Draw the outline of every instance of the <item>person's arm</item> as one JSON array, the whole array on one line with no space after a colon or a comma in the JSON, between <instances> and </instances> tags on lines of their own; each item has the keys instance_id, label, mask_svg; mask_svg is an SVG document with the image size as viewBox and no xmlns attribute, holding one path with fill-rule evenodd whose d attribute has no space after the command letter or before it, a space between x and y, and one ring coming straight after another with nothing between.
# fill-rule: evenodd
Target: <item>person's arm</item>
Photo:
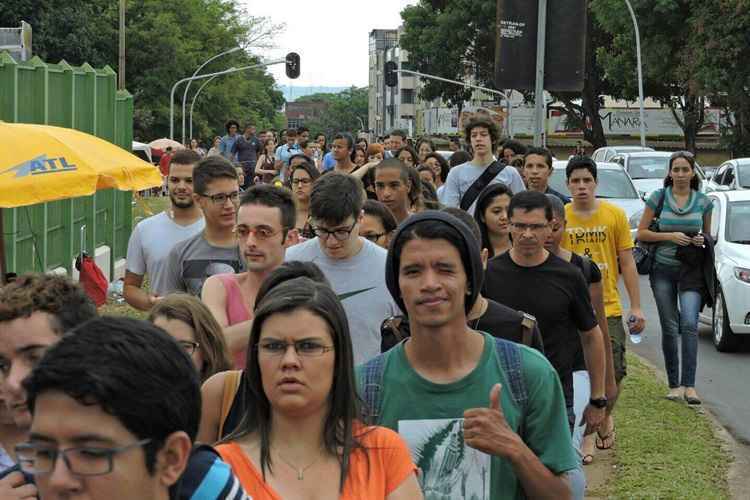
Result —
<instances>
[{"instance_id":1,"label":"person's arm","mask_svg":"<svg viewBox=\"0 0 750 500\"><path fill-rule=\"evenodd\" d=\"M459 188L459 174L460 170L452 169L448 174L439 200L441 204L451 207L459 207L461 199L461 194Z\"/></svg>"},{"instance_id":2,"label":"person's arm","mask_svg":"<svg viewBox=\"0 0 750 500\"><path fill-rule=\"evenodd\" d=\"M419 500L424 498L416 474L410 474L396 489L386 496L386 500Z\"/></svg>"},{"instance_id":3,"label":"person's arm","mask_svg":"<svg viewBox=\"0 0 750 500\"><path fill-rule=\"evenodd\" d=\"M201 387L201 402L202 400L200 425L196 438L196 442L211 445L217 442L219 438L219 432L224 385L227 372L219 372L206 380Z\"/></svg>"},{"instance_id":4,"label":"person's arm","mask_svg":"<svg viewBox=\"0 0 750 500\"><path fill-rule=\"evenodd\" d=\"M372 161L374 162L369 162L365 164L350 174L351 175L361 180L367 174L370 169L374 167L380 163L380 161Z\"/></svg>"},{"instance_id":5,"label":"person's arm","mask_svg":"<svg viewBox=\"0 0 750 500\"><path fill-rule=\"evenodd\" d=\"M159 300L158 296L147 292L141 288L143 281L143 275L136 274L126 269L126 273L124 278L123 297L130 306L142 311L149 311L154 304Z\"/></svg>"},{"instance_id":6,"label":"person's arm","mask_svg":"<svg viewBox=\"0 0 750 500\"><path fill-rule=\"evenodd\" d=\"M681 232L656 232L649 230L649 226L654 217L655 214L652 208L647 205L644 209L642 217L639 223L636 235L636 239L643 242L652 242L656 243L661 242L670 241L678 245L684 246L690 243L690 238Z\"/></svg>"},{"instance_id":7,"label":"person's arm","mask_svg":"<svg viewBox=\"0 0 750 500\"><path fill-rule=\"evenodd\" d=\"M38 494L36 486L31 483L27 483L23 474L19 470L15 470L0 478L0 499L5 500L36 500Z\"/></svg>"},{"instance_id":8,"label":"person's arm","mask_svg":"<svg viewBox=\"0 0 750 500\"><path fill-rule=\"evenodd\" d=\"M605 355L603 335L601 330L598 325L591 329L580 333L587 371L589 372L591 387L590 394L592 399L599 399L605 396ZM605 415L605 409L595 407L588 403L584 411L583 418L587 425L585 434L594 433L602 421Z\"/></svg>"},{"instance_id":9,"label":"person's arm","mask_svg":"<svg viewBox=\"0 0 750 500\"><path fill-rule=\"evenodd\" d=\"M256 175L257 174L269 174L274 175L276 174L276 170L272 170L264 169L263 170L262 165L264 165L266 161L266 155L264 154L257 160L255 170Z\"/></svg>"},{"instance_id":10,"label":"person's arm","mask_svg":"<svg viewBox=\"0 0 750 500\"><path fill-rule=\"evenodd\" d=\"M508 425L500 403L501 384L496 384L491 390L489 408L474 408L464 412L464 439L467 445L485 453L504 458L510 462L525 494L529 498L554 500L571 498L571 492L567 481L562 477L553 473Z\"/></svg>"},{"instance_id":11,"label":"person's arm","mask_svg":"<svg viewBox=\"0 0 750 500\"><path fill-rule=\"evenodd\" d=\"M222 328L229 352L233 354L244 351L247 347L249 340L249 335L252 324L252 320L247 320L230 326L226 311L226 291L223 284L217 276L211 276L204 283L201 293L201 299L212 313L214 317Z\"/></svg>"},{"instance_id":12,"label":"person's arm","mask_svg":"<svg viewBox=\"0 0 750 500\"><path fill-rule=\"evenodd\" d=\"M608 401L608 410L611 411L618 396L618 389L615 376L613 356L611 340L609 333L605 307L604 302L603 284L599 281L589 285L589 292L597 321L602 334L604 344L605 364L605 395Z\"/></svg>"},{"instance_id":13,"label":"person's arm","mask_svg":"<svg viewBox=\"0 0 750 500\"><path fill-rule=\"evenodd\" d=\"M629 297L630 309L629 317L632 316L636 318L634 332L641 332L645 327L645 317L641 309L640 295L638 274L633 256L632 247L618 252L619 261L626 289Z\"/></svg>"}]
</instances>

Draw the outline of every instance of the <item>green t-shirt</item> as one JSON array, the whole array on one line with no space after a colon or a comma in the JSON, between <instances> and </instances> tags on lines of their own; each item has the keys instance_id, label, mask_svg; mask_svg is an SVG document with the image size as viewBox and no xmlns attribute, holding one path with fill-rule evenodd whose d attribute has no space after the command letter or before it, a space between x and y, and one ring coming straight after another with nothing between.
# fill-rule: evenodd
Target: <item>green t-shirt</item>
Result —
<instances>
[{"instance_id":1,"label":"green t-shirt","mask_svg":"<svg viewBox=\"0 0 750 500\"><path fill-rule=\"evenodd\" d=\"M465 445L463 438L463 412L468 409L488 406L490 391L496 383L502 384L501 405L509 426L517 433L521 419L521 409L514 403L507 378L501 369L495 353L495 339L485 333L485 347L478 366L463 379L449 384L435 384L421 377L409 364L402 343L386 353L379 424L397 431L408 444L415 464L421 468L420 482L426 499L470 499L485 500L521 498L520 484L509 461L482 453ZM521 370L528 394L523 437L526 444L554 474L577 468L577 459L572 446L563 392L557 374L545 357L533 349L521 346Z\"/></svg>"}]
</instances>

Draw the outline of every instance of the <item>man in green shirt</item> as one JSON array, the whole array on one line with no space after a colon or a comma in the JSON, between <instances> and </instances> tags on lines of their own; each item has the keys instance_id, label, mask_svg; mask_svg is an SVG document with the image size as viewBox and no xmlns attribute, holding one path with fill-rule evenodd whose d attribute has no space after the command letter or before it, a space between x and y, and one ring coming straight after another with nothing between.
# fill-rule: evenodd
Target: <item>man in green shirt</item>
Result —
<instances>
[{"instance_id":1,"label":"man in green shirt","mask_svg":"<svg viewBox=\"0 0 750 500\"><path fill-rule=\"evenodd\" d=\"M420 480L425 498L476 499L555 498L582 497L584 482L571 441L562 389L555 371L543 355L529 348L501 340L468 328L466 317L481 288L483 272L477 241L465 224L449 214L427 211L409 218L394 236L386 264L386 283L391 294L401 309L409 315L411 338L358 368L359 387L371 422L397 430L409 444L414 461L421 469Z\"/></svg>"}]
</instances>

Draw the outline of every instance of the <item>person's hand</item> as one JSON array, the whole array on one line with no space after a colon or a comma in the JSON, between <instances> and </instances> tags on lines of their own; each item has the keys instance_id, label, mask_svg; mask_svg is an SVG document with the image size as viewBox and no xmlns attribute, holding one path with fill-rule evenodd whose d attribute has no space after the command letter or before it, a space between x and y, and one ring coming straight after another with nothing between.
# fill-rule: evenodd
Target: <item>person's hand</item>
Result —
<instances>
[{"instance_id":1,"label":"person's hand","mask_svg":"<svg viewBox=\"0 0 750 500\"><path fill-rule=\"evenodd\" d=\"M157 295L149 295L149 302L152 306L162 299L162 297Z\"/></svg>"},{"instance_id":2,"label":"person's hand","mask_svg":"<svg viewBox=\"0 0 750 500\"><path fill-rule=\"evenodd\" d=\"M695 236L691 238L691 243L696 246L701 247L703 247L705 243L705 240L703 235L699 233Z\"/></svg>"},{"instance_id":3,"label":"person's hand","mask_svg":"<svg viewBox=\"0 0 750 500\"><path fill-rule=\"evenodd\" d=\"M509 458L517 447L521 439L508 425L500 404L501 384L496 384L491 390L489 408L477 408L466 410L464 414L464 441L470 447L491 455Z\"/></svg>"},{"instance_id":4,"label":"person's hand","mask_svg":"<svg viewBox=\"0 0 750 500\"><path fill-rule=\"evenodd\" d=\"M27 483L22 473L15 471L0 479L0 499L7 500L37 499L38 492L36 486L33 484Z\"/></svg>"},{"instance_id":5,"label":"person's hand","mask_svg":"<svg viewBox=\"0 0 750 500\"><path fill-rule=\"evenodd\" d=\"M605 416L606 408L598 408L588 404L585 409L581 421L578 425L586 423L586 428L584 432L584 435L592 434L598 430Z\"/></svg>"},{"instance_id":6,"label":"person's hand","mask_svg":"<svg viewBox=\"0 0 750 500\"><path fill-rule=\"evenodd\" d=\"M691 244L692 240L690 237L681 232L675 232L671 234L670 242L671 241L677 245L682 246L686 246Z\"/></svg>"},{"instance_id":7,"label":"person's hand","mask_svg":"<svg viewBox=\"0 0 750 500\"><path fill-rule=\"evenodd\" d=\"M614 377L610 377L613 379L605 384L605 396L607 399L607 406L606 408L607 412L611 412L619 395L619 389L616 382L614 381Z\"/></svg>"},{"instance_id":8,"label":"person's hand","mask_svg":"<svg viewBox=\"0 0 750 500\"><path fill-rule=\"evenodd\" d=\"M645 329L646 322L645 317L641 309L637 308L632 308L629 313L628 318L633 317L635 320L632 327L629 324L629 329L631 329L631 333L635 334L640 333Z\"/></svg>"}]
</instances>

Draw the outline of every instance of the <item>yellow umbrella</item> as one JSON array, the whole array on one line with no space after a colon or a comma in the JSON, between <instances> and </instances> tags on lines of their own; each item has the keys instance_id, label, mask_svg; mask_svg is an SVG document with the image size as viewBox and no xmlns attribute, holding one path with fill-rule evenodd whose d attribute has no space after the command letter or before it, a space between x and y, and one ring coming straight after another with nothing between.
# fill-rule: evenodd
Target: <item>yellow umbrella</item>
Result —
<instances>
[{"instance_id":1,"label":"yellow umbrella","mask_svg":"<svg viewBox=\"0 0 750 500\"><path fill-rule=\"evenodd\" d=\"M116 145L94 136L72 129L43 125L6 123L0 121L0 208L10 208L89 195L100 189L115 188L121 190L142 190L162 185L162 179L157 168Z\"/></svg>"}]
</instances>

